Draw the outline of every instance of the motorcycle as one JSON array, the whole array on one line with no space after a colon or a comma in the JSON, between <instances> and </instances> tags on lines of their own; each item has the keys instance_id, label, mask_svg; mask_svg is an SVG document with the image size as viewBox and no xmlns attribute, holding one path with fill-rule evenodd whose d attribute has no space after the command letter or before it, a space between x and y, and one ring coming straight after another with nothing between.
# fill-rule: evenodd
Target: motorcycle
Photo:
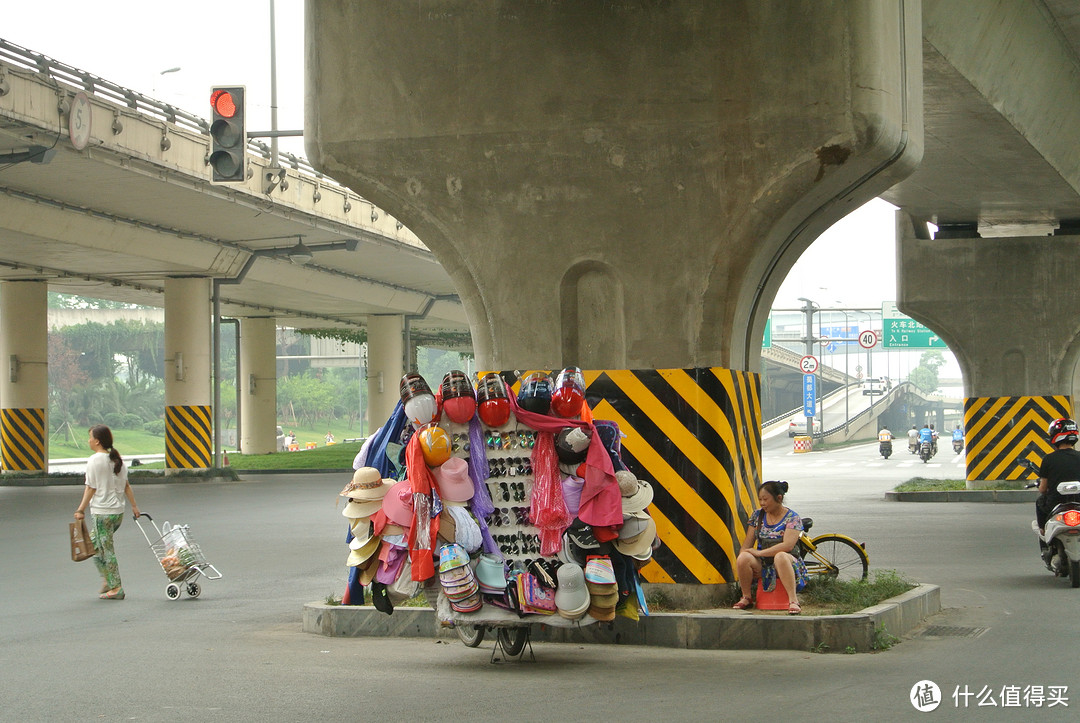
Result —
<instances>
[{"instance_id":1,"label":"motorcycle","mask_svg":"<svg viewBox=\"0 0 1080 723\"><path fill-rule=\"evenodd\" d=\"M959 454L963 449L963 441L959 439L954 439L952 443L954 454Z\"/></svg>"},{"instance_id":2,"label":"motorcycle","mask_svg":"<svg viewBox=\"0 0 1080 723\"><path fill-rule=\"evenodd\" d=\"M1059 577L1068 577L1072 588L1080 588L1080 481L1067 481L1057 484L1057 492L1066 499L1054 507L1045 524L1044 532L1040 534L1037 521L1032 521L1031 526L1040 541L1046 545L1041 554L1043 561L1049 570ZM1028 460L1027 467L1038 474L1038 467ZM1032 488L1038 485L1038 481L1026 484L1025 488Z\"/></svg>"},{"instance_id":3,"label":"motorcycle","mask_svg":"<svg viewBox=\"0 0 1080 723\"><path fill-rule=\"evenodd\" d=\"M933 455L932 446L930 442L921 442L919 450L919 458L926 464Z\"/></svg>"},{"instance_id":4,"label":"motorcycle","mask_svg":"<svg viewBox=\"0 0 1080 723\"><path fill-rule=\"evenodd\" d=\"M892 453L892 441L879 441L879 453L887 460Z\"/></svg>"},{"instance_id":5,"label":"motorcycle","mask_svg":"<svg viewBox=\"0 0 1080 723\"><path fill-rule=\"evenodd\" d=\"M908 449L910 454L915 455L918 453L918 443L917 438L908 437Z\"/></svg>"}]
</instances>

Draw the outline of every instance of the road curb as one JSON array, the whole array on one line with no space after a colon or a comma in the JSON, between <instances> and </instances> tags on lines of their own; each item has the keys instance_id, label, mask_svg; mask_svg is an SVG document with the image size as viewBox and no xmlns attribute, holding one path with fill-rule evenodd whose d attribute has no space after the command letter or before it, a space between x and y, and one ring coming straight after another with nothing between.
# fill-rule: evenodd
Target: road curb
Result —
<instances>
[{"instance_id":1,"label":"road curb","mask_svg":"<svg viewBox=\"0 0 1080 723\"><path fill-rule=\"evenodd\" d=\"M903 492L885 492L886 501L909 502L969 502L992 503L1033 503L1038 497L1038 490L963 490L941 491Z\"/></svg>"},{"instance_id":2,"label":"road curb","mask_svg":"<svg viewBox=\"0 0 1080 723\"><path fill-rule=\"evenodd\" d=\"M795 616L723 609L686 613L655 613L636 622L620 617L612 624L596 624L580 628L557 628L538 623L533 626L533 640L542 642L589 643L650 646L691 649L797 650L825 652L869 652L882 646L881 635L901 636L920 624L923 619L940 611L940 588L935 585L920 585L912 590L854 614L847 615ZM330 637L414 637L457 638L453 630L440 627L431 608L396 608L390 617L369 606L338 606L315 602L303 605L302 631Z\"/></svg>"}]
</instances>

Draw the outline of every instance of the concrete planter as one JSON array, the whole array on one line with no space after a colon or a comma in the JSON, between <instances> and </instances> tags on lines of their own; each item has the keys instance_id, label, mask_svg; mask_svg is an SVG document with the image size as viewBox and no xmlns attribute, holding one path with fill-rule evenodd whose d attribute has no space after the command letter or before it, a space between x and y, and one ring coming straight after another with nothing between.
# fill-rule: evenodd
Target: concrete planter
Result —
<instances>
[{"instance_id":1,"label":"concrete planter","mask_svg":"<svg viewBox=\"0 0 1080 723\"><path fill-rule=\"evenodd\" d=\"M690 613L655 613L636 622L618 616L613 624L596 624L578 628L556 628L539 622L533 625L533 640L540 642L590 643L652 646L695 649L748 649L845 651L868 652L873 650L879 628L893 636L901 636L920 624L923 619L940 611L940 588L935 585L921 585L915 589L854 614L819 616L805 614L800 616L770 615L725 609ZM390 617L368 606L336 606L309 602L303 608L303 631L333 637L457 637L453 630L439 626L431 608L397 608Z\"/></svg>"}]
</instances>

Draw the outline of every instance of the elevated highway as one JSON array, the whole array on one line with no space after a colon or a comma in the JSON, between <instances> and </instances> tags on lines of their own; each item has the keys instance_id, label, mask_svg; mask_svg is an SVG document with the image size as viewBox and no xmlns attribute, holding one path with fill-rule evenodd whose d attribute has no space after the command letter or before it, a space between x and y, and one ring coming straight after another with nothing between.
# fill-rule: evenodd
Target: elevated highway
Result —
<instances>
[{"instance_id":1,"label":"elevated highway","mask_svg":"<svg viewBox=\"0 0 1080 723\"><path fill-rule=\"evenodd\" d=\"M240 320L241 447L249 453L273 452L276 447L275 327L285 326L345 333L368 341L368 396L371 419L384 419L398 399L396 385L416 344L468 346L468 320L450 277L424 243L394 216L289 153L276 159L260 141L247 142L247 180L220 186L210 180L208 123L202 118L0 38L0 353L10 369L0 384L3 470L45 469L48 421L46 290L165 308L166 457L169 468L210 466L215 449L218 369L217 326L222 318Z\"/></svg>"}]
</instances>

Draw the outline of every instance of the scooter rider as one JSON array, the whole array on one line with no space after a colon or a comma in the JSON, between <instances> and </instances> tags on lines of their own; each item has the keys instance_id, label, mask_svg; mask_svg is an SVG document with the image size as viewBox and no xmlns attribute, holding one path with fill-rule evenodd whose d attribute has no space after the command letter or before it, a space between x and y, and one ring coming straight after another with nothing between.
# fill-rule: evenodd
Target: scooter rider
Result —
<instances>
[{"instance_id":1,"label":"scooter rider","mask_svg":"<svg viewBox=\"0 0 1080 723\"><path fill-rule=\"evenodd\" d=\"M1080 438L1077 423L1069 418L1059 418L1050 424L1048 430L1049 441L1055 450L1044 458L1039 469L1039 482L1038 489L1041 494L1036 501L1036 518L1040 535L1044 534L1045 525L1053 509L1063 501L1057 490L1057 485L1062 482L1080 480L1080 453L1074 448ZM1045 550L1047 545L1040 539L1040 547Z\"/></svg>"},{"instance_id":2,"label":"scooter rider","mask_svg":"<svg viewBox=\"0 0 1080 723\"><path fill-rule=\"evenodd\" d=\"M913 454L917 452L919 436L919 430L914 424L911 429L907 433L909 451Z\"/></svg>"},{"instance_id":3,"label":"scooter rider","mask_svg":"<svg viewBox=\"0 0 1080 723\"><path fill-rule=\"evenodd\" d=\"M893 436L890 430L886 426L882 426L880 430L878 435L879 443L886 442L891 442L893 440Z\"/></svg>"},{"instance_id":4,"label":"scooter rider","mask_svg":"<svg viewBox=\"0 0 1080 723\"><path fill-rule=\"evenodd\" d=\"M935 441L932 429L932 425L928 426L924 426L919 432L918 440L920 447L923 443L927 443L931 444L931 453L935 451L934 447Z\"/></svg>"},{"instance_id":5,"label":"scooter rider","mask_svg":"<svg viewBox=\"0 0 1080 723\"><path fill-rule=\"evenodd\" d=\"M963 431L961 430L959 425L956 425L952 433L952 439L955 446L958 441L962 449L963 443Z\"/></svg>"},{"instance_id":6,"label":"scooter rider","mask_svg":"<svg viewBox=\"0 0 1080 723\"><path fill-rule=\"evenodd\" d=\"M932 437L932 455L936 455L938 448L938 440L939 436L937 432L933 423L932 422L929 426Z\"/></svg>"}]
</instances>

